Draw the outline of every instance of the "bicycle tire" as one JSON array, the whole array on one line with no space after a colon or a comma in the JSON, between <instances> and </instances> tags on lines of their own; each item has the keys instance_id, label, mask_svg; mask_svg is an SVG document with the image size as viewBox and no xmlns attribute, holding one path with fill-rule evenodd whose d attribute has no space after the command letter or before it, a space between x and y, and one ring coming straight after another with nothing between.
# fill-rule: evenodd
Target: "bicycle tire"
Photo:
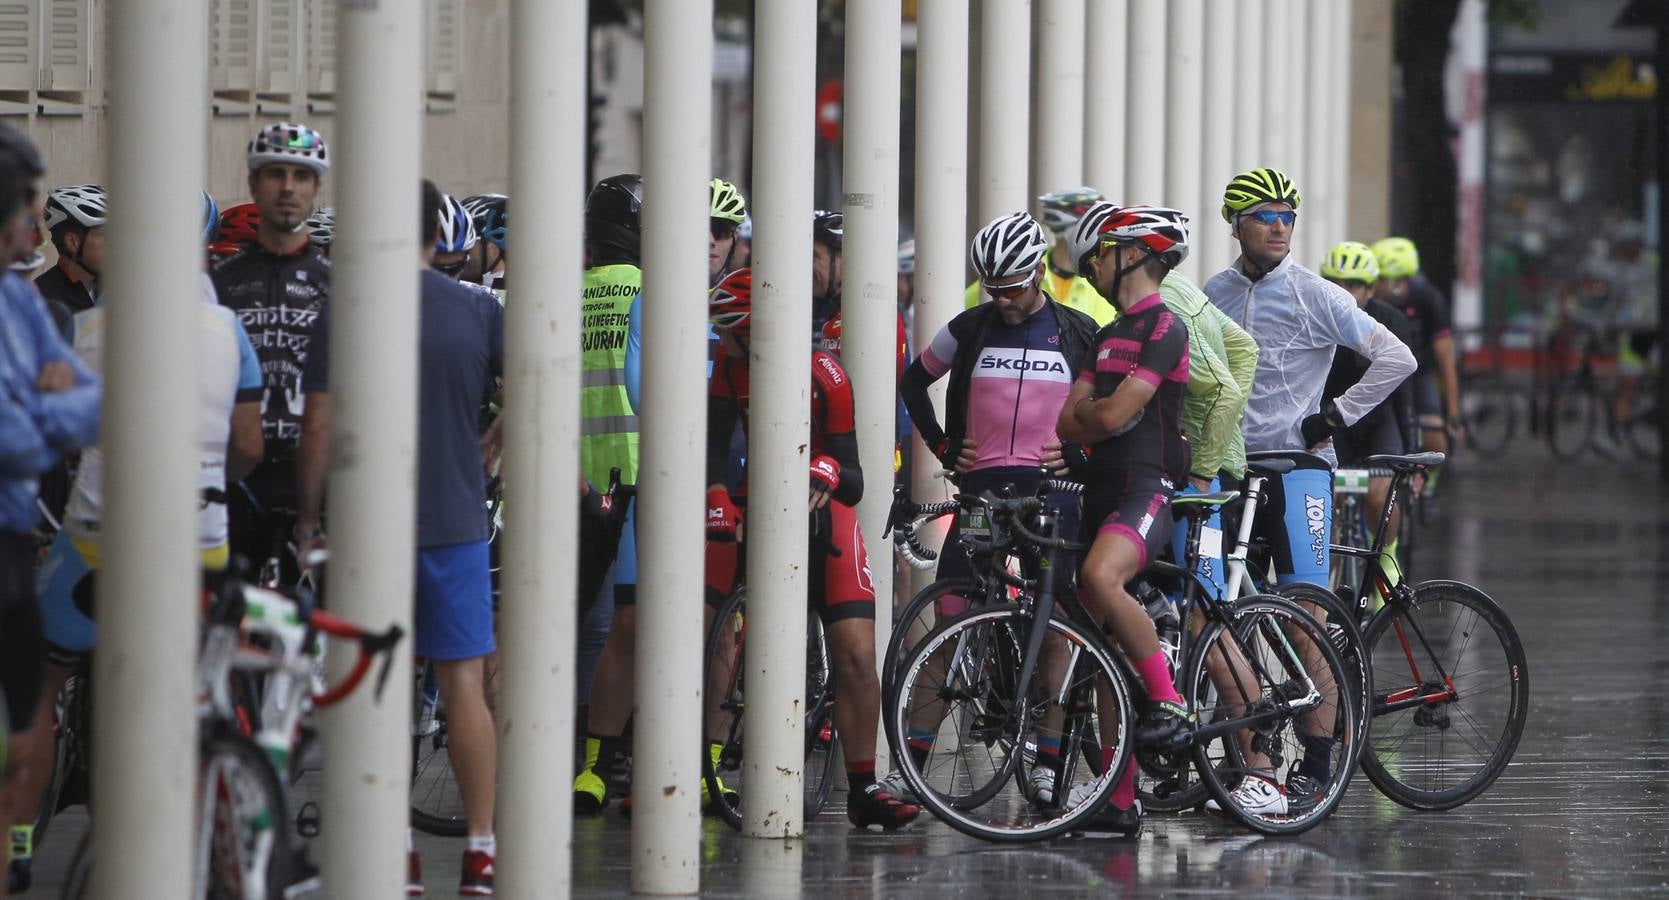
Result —
<instances>
[{"instance_id":1,"label":"bicycle tire","mask_svg":"<svg viewBox=\"0 0 1669 900\"><path fill-rule=\"evenodd\" d=\"M67 680L60 695L61 701L51 712L56 717L58 728L55 737L50 769L43 794L37 807L33 833L34 844L38 847L43 840L55 815L70 805L77 791L76 781L81 779L80 792L84 794L90 768L85 757L89 742L84 726L90 718L86 695L87 675L79 670Z\"/></svg>"},{"instance_id":2,"label":"bicycle tire","mask_svg":"<svg viewBox=\"0 0 1669 900\"><path fill-rule=\"evenodd\" d=\"M1294 835L1311 829L1332 813L1344 795L1359 754L1357 711L1346 690L1335 690L1333 703L1327 702L1328 684L1347 686L1350 676L1324 626L1292 600L1275 595L1253 595L1237 602L1232 612L1232 630L1219 621L1208 624L1186 665L1183 683L1193 690L1209 681L1218 685L1218 705L1208 704L1202 696L1187 698L1202 722L1218 720L1220 712L1239 719L1241 703L1276 714L1259 728L1252 746L1286 767L1283 783L1290 783L1301 767L1294 764L1305 748L1297 732L1304 720L1332 719L1327 777L1318 793L1298 800L1288 796L1284 812L1254 813L1235 804L1232 794L1240 776L1246 774L1246 762L1232 763L1240 754L1237 731L1194 744L1195 770L1221 809L1250 829L1268 835ZM1231 702L1225 698L1221 684L1208 674L1208 664L1225 652L1218 649L1226 638L1236 656L1259 661L1248 673L1255 679L1258 698ZM1291 636L1296 629L1317 652L1319 666L1305 663ZM1298 690L1316 698L1300 708L1281 698ZM1231 763L1227 767L1211 755L1212 745L1223 743ZM1249 697L1251 689L1240 686L1234 694ZM1275 682L1277 667L1283 680ZM1242 678L1230 672L1223 678Z\"/></svg>"},{"instance_id":3,"label":"bicycle tire","mask_svg":"<svg viewBox=\"0 0 1669 900\"><path fill-rule=\"evenodd\" d=\"M1662 452L1662 435L1657 400L1652 395L1651 384L1647 382L1642 390L1636 392L1630 414L1619 428L1626 442L1639 457L1646 460L1654 460L1660 457Z\"/></svg>"},{"instance_id":4,"label":"bicycle tire","mask_svg":"<svg viewBox=\"0 0 1669 900\"><path fill-rule=\"evenodd\" d=\"M1552 387L1547 401L1546 430L1548 446L1555 458L1567 462L1576 459L1591 443L1598 419L1599 399L1588 384L1580 377L1567 377L1555 383Z\"/></svg>"},{"instance_id":5,"label":"bicycle tire","mask_svg":"<svg viewBox=\"0 0 1669 900\"><path fill-rule=\"evenodd\" d=\"M409 794L409 815L411 827L428 834L443 837L464 837L468 832L461 791L452 767L449 749L449 731L444 702L437 696L426 720L424 715L426 679L432 677L432 662L416 669L413 697L412 752L412 779Z\"/></svg>"},{"instance_id":6,"label":"bicycle tire","mask_svg":"<svg viewBox=\"0 0 1669 900\"><path fill-rule=\"evenodd\" d=\"M1461 391L1462 417L1466 430L1466 444L1471 450L1484 455L1493 455L1504 450L1517 432L1517 399L1497 372L1463 378Z\"/></svg>"},{"instance_id":7,"label":"bicycle tire","mask_svg":"<svg viewBox=\"0 0 1669 900\"><path fill-rule=\"evenodd\" d=\"M1360 762L1371 782L1388 798L1409 808L1432 811L1451 809L1478 797L1501 775L1515 753L1528 714L1529 696L1528 666L1521 641L1509 617L1494 600L1476 587L1455 581L1428 581L1414 587L1417 602L1411 610L1390 602L1375 616L1364 632L1374 676L1375 722ZM1458 709L1464 698L1490 694L1505 687L1505 703L1496 728L1479 728L1481 703L1460 712L1478 740L1489 742L1487 757L1470 774L1448 788L1416 783L1416 777L1431 770L1431 762L1406 761L1408 744L1415 730L1438 732L1440 755L1448 749L1443 734L1452 729L1456 717L1447 707ZM1479 668L1457 673L1441 663L1458 636L1455 664L1463 657L1474 666L1488 650L1488 641L1472 642L1481 626L1499 643L1502 671L1485 679L1475 679ZM1459 698L1390 711L1385 706L1408 692L1429 690L1434 677L1456 688L1468 688ZM1399 659L1406 664L1411 657L1422 675L1416 685L1407 665L1397 665ZM1439 762L1436 771L1441 784L1446 762ZM1415 627L1394 627L1412 621Z\"/></svg>"},{"instance_id":8,"label":"bicycle tire","mask_svg":"<svg viewBox=\"0 0 1669 900\"><path fill-rule=\"evenodd\" d=\"M1089 787L1071 808L1034 806L1023 794L1025 758L1036 718L1029 713L1035 701L1000 697L1000 689L986 690L966 677L990 671L1001 677L1003 661L987 659L982 647L1010 643L1032 626L1031 614L1016 606L973 609L940 624L915 650L885 713L899 733L905 733L919 687L923 703L936 696L969 700L970 715L948 711L937 718L939 725L930 745L919 749L928 772L913 752L898 756L899 768L927 810L959 832L998 843L1036 842L1081 828L1103 807L1131 761L1134 706L1127 678L1098 634L1086 633L1060 615L1046 623L1051 633L1067 642L1069 664L1061 687L1070 697L1103 688L1111 694L1114 711L1097 710L1094 717L1115 730L1116 749L1111 766L1083 767L1088 777L1078 785ZM967 791L958 791L957 756L978 756L981 746L1004 754L977 773L968 765ZM967 800L994 787L998 790L988 802L974 808ZM930 666L948 646L952 657L936 674ZM1035 693L1046 702L1064 691L1041 685ZM942 751L951 757L949 773L934 765L934 756ZM1069 785L1057 785L1056 797L1063 801L1073 793ZM954 730L953 746L946 750L945 727Z\"/></svg>"},{"instance_id":9,"label":"bicycle tire","mask_svg":"<svg viewBox=\"0 0 1669 900\"><path fill-rule=\"evenodd\" d=\"M894 692L899 671L907 662L914 647L937 624L936 603L947 595L967 594L969 605L977 605L977 600L971 596L974 590L971 578L938 579L917 592L894 619L886 650L880 661L881 693L883 700ZM901 742L888 726L883 729L890 748L895 757L901 751Z\"/></svg>"},{"instance_id":10,"label":"bicycle tire","mask_svg":"<svg viewBox=\"0 0 1669 900\"><path fill-rule=\"evenodd\" d=\"M60 900L89 900L92 896L92 869L94 861L91 839L92 835L90 827L82 836L72 856L60 895Z\"/></svg>"},{"instance_id":11,"label":"bicycle tire","mask_svg":"<svg viewBox=\"0 0 1669 900\"><path fill-rule=\"evenodd\" d=\"M285 788L264 751L249 738L225 731L206 738L202 743L199 770L199 809L209 821L198 819L198 873L204 878L197 886L197 896L212 900L240 900L248 894L244 880L257 877L265 883L267 898L283 898L291 862L290 825ZM241 860L246 856L258 858L247 866Z\"/></svg>"},{"instance_id":12,"label":"bicycle tire","mask_svg":"<svg viewBox=\"0 0 1669 900\"><path fill-rule=\"evenodd\" d=\"M743 823L740 802L733 805L722 800L727 790L739 790L742 785L742 728L744 711L742 687L746 586L737 587L715 615L704 648L702 681L704 704L711 706L709 696L717 683L722 686L723 699L719 701L721 739L717 769L709 747L712 739L703 709L702 776L708 796L716 801L709 804L714 814L733 830L741 831ZM721 651L728 660L722 673L713 667L719 664Z\"/></svg>"},{"instance_id":13,"label":"bicycle tire","mask_svg":"<svg viewBox=\"0 0 1669 900\"><path fill-rule=\"evenodd\" d=\"M1351 680L1351 698L1356 707L1357 735L1357 748L1366 747L1371 725L1372 674L1362 634L1355 618L1355 609L1334 593L1308 583L1296 582L1277 587L1275 594L1302 603L1312 603L1322 609L1325 618L1317 620L1323 625Z\"/></svg>"}]
</instances>

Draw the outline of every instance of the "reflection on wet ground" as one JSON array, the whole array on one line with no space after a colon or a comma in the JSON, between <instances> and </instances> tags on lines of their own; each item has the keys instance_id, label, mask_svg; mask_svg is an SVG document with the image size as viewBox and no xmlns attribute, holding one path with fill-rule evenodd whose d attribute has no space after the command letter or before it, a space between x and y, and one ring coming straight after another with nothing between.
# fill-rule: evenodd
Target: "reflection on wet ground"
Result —
<instances>
[{"instance_id":1,"label":"reflection on wet ground","mask_svg":"<svg viewBox=\"0 0 1669 900\"><path fill-rule=\"evenodd\" d=\"M1042 845L1004 846L982 843L927 819L901 834L853 833L836 802L795 842L748 841L710 820L703 831L703 893L714 897L1026 897L1103 895L1374 896L1542 895L1599 896L1669 894L1669 592L1669 497L1646 465L1594 461L1559 468L1537 446L1490 463L1463 459L1446 480L1440 519L1426 533L1415 577L1453 577L1479 584L1507 608L1525 645L1530 667L1530 718L1514 762L1487 794L1467 806L1445 813L1417 813L1393 804L1359 776L1334 817L1297 839L1262 838L1205 815L1154 816L1137 840L1073 838ZM575 896L616 897L629 890L629 821L612 813L575 823ZM456 884L460 841L420 837L431 896L450 896ZM54 896L66 854L83 821L77 813L43 849L40 896Z\"/></svg>"}]
</instances>

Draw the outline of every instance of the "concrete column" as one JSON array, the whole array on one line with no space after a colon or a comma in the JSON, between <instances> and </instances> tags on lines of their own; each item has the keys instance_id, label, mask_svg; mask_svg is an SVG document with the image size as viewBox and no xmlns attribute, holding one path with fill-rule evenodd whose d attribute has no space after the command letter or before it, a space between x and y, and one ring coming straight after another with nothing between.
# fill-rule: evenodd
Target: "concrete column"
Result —
<instances>
[{"instance_id":1,"label":"concrete column","mask_svg":"<svg viewBox=\"0 0 1669 900\"><path fill-rule=\"evenodd\" d=\"M1129 30L1127 98L1128 110L1125 139L1132 149L1127 154L1124 194L1108 197L1118 204L1159 203L1166 187L1165 174L1167 155L1177 148L1175 140L1166 134L1168 51L1166 28L1167 3L1163 0L1129 0Z\"/></svg>"},{"instance_id":2,"label":"concrete column","mask_svg":"<svg viewBox=\"0 0 1669 900\"><path fill-rule=\"evenodd\" d=\"M653 315L644 316L643 425L639 501L640 572L636 698L638 728L634 754L631 887L635 893L688 894L699 890L701 740L703 628L702 572L704 555L706 307L701 302L687 302L691 285L705 285L710 155L713 0L650 0L645 4L644 217L644 296L651 298L685 298L685 302L657 302Z\"/></svg>"},{"instance_id":3,"label":"concrete column","mask_svg":"<svg viewBox=\"0 0 1669 900\"><path fill-rule=\"evenodd\" d=\"M1233 175L1265 164L1264 134L1267 127L1267 104L1259 102L1261 78L1265 68L1265 56L1268 51L1264 44L1266 19L1270 14L1270 0L1228 0L1235 10L1233 43L1235 48L1232 62L1234 86L1234 149L1229 172L1224 173L1218 185L1219 192Z\"/></svg>"},{"instance_id":4,"label":"concrete column","mask_svg":"<svg viewBox=\"0 0 1669 900\"><path fill-rule=\"evenodd\" d=\"M1486 166L1485 151L1485 103L1488 27L1486 3L1481 0L1465 0L1461 6L1453 33L1453 47L1446 76L1449 117L1458 124L1457 175L1456 280L1453 291L1453 318L1456 329L1472 328L1483 323L1483 275Z\"/></svg>"},{"instance_id":5,"label":"concrete column","mask_svg":"<svg viewBox=\"0 0 1669 900\"><path fill-rule=\"evenodd\" d=\"M1339 74L1334 86L1334 101L1335 129L1329 149L1334 181L1339 187L1333 215L1336 227L1346 239L1361 240L1354 230L1350 217L1359 189L1350 176L1349 152L1356 83L1350 60L1351 35L1354 12L1349 4L1336 10L1332 31L1333 41L1331 71Z\"/></svg>"},{"instance_id":6,"label":"concrete column","mask_svg":"<svg viewBox=\"0 0 1669 900\"><path fill-rule=\"evenodd\" d=\"M411 86L421 78L422 31L418 20L393 4L341 4L338 23L340 96L335 179L339 233L333 251L331 378L334 413L329 495L332 535L329 587L335 611L377 629L396 621L411 634L413 586L418 373L418 296L421 157L408 149L422 145L422 98ZM323 873L327 897L350 898L395 896L403 887L410 769L410 653L397 653L381 701L363 689L325 713L324 832L338 837L326 842Z\"/></svg>"},{"instance_id":7,"label":"concrete column","mask_svg":"<svg viewBox=\"0 0 1669 900\"><path fill-rule=\"evenodd\" d=\"M1171 0L1168 7L1167 37L1169 90L1165 101L1167 151L1165 191L1147 202L1179 209L1196 221L1201 215L1200 173L1204 146L1204 23L1204 0ZM1200 258L1191 251L1179 268L1180 273L1197 282L1200 269Z\"/></svg>"},{"instance_id":8,"label":"concrete column","mask_svg":"<svg viewBox=\"0 0 1669 900\"><path fill-rule=\"evenodd\" d=\"M1086 100L1084 108L1084 166L1086 183L1111 198L1120 198L1124 192L1126 159L1124 131L1127 113L1127 30L1129 18L1127 0L1095 0L1088 4L1086 62Z\"/></svg>"},{"instance_id":9,"label":"concrete column","mask_svg":"<svg viewBox=\"0 0 1669 900\"><path fill-rule=\"evenodd\" d=\"M205 0L152 0L119 4L111 9L110 147L171 147L168 153L110 153L110 187L113 197L105 288L111 297L101 444L105 458L103 572L100 579L102 640L95 666L94 785L100 804L95 827L101 858L92 878L95 897L131 897L136 884L157 896L187 897L192 889L196 749L194 640L197 614L192 600L198 588L198 394L180 387L198 382L197 300L202 292L201 209L199 199L206 167L208 9Z\"/></svg>"},{"instance_id":10,"label":"concrete column","mask_svg":"<svg viewBox=\"0 0 1669 900\"><path fill-rule=\"evenodd\" d=\"M913 344L918 353L927 347L941 328L963 309L966 260L967 203L965 190L968 119L963 87L968 75L969 12L966 0L919 0L918 13L916 151L916 239L915 312ZM912 496L920 500L944 497L947 483L934 475L942 466L918 436L912 440ZM942 422L945 414L945 380L939 381L929 391ZM933 571L912 571L912 594L933 581Z\"/></svg>"},{"instance_id":11,"label":"concrete column","mask_svg":"<svg viewBox=\"0 0 1669 900\"><path fill-rule=\"evenodd\" d=\"M1393 0L1358 0L1352 6L1349 42L1349 67L1353 101L1348 111L1349 135L1346 176L1357 189L1351 196L1349 211L1349 230L1357 239L1371 241L1390 232L1391 124L1393 69Z\"/></svg>"},{"instance_id":12,"label":"concrete column","mask_svg":"<svg viewBox=\"0 0 1669 900\"><path fill-rule=\"evenodd\" d=\"M899 141L901 6L899 0L848 0L846 7L846 127L843 152L845 238L843 251L842 358L853 381L859 456L866 470L866 487L857 515L872 556L869 568L876 597L877 656L884 651L890 634L893 578L890 549L881 539L891 503L892 465L896 443L897 385L897 230ZM883 739L876 746L877 770L886 773L887 747ZM841 743L848 758L866 758L870 748ZM1024 191L1026 171L1022 160L1016 185ZM1026 129L1019 129L1019 152L1025 153ZM1028 86L1022 78L1017 89L1023 99ZM1028 122L1024 115L1009 124Z\"/></svg>"},{"instance_id":13,"label":"concrete column","mask_svg":"<svg viewBox=\"0 0 1669 900\"><path fill-rule=\"evenodd\" d=\"M1296 180L1300 175L1294 168L1293 145L1298 137L1295 132L1305 86L1297 79L1293 58L1302 46L1295 34L1296 5L1303 0L1263 0L1265 6L1259 43L1251 43L1249 34L1241 41L1242 59L1240 76L1243 89L1242 102L1259 107L1261 122L1259 154L1251 166L1270 166L1286 172ZM1242 25L1247 24L1249 9L1243 7L1239 19ZM1305 186L1298 183L1301 194Z\"/></svg>"},{"instance_id":14,"label":"concrete column","mask_svg":"<svg viewBox=\"0 0 1669 900\"><path fill-rule=\"evenodd\" d=\"M806 338L811 317L811 282L814 134L810 121L815 87L815 10L810 4L764 4L757 6L754 103L756 120L779 126L755 129L753 284L752 365L771 376L751 379L749 445L748 584L769 585L769 593L754 596L805 597L808 550L807 494L810 364ZM754 837L791 837L803 832L804 679L782 675L805 670L806 606L802 603L762 602L750 605L746 648L747 744L743 813L745 833Z\"/></svg>"},{"instance_id":15,"label":"concrete column","mask_svg":"<svg viewBox=\"0 0 1669 900\"><path fill-rule=\"evenodd\" d=\"M1297 55L1303 57L1304 76L1302 93L1304 98L1303 123L1295 140L1304 172L1299 190L1309 192L1316 202L1304 206L1308 228L1295 233L1294 247L1302 264L1313 269L1319 268L1321 257L1339 238L1331 215L1335 191L1327 166L1327 149L1332 139L1332 111L1328 103L1334 78L1326 69L1329 52L1331 11L1339 5L1331 0L1305 0L1301 7L1302 29L1295 31L1295 37L1301 36L1307 50Z\"/></svg>"},{"instance_id":16,"label":"concrete column","mask_svg":"<svg viewBox=\"0 0 1669 900\"><path fill-rule=\"evenodd\" d=\"M1080 184L1084 178L1084 156L1085 46L1086 0L1039 0L1040 35L1037 44L1036 123L1032 130L1033 193L1040 194Z\"/></svg>"},{"instance_id":17,"label":"concrete column","mask_svg":"<svg viewBox=\"0 0 1669 900\"><path fill-rule=\"evenodd\" d=\"M980 224L1003 214L1030 208L1032 198L1028 186L1028 147L1030 139L1030 0L982 0L980 24L979 144L977 218ZM864 61L854 68L860 70L876 61ZM848 65L848 77L857 74Z\"/></svg>"},{"instance_id":18,"label":"concrete column","mask_svg":"<svg viewBox=\"0 0 1669 900\"><path fill-rule=\"evenodd\" d=\"M1237 14L1239 3L1235 0L1207 0L1205 9L1203 130L1199 209L1190 213L1193 217L1191 236L1194 246L1191 255L1198 258L1198 270L1203 280L1223 268L1234 258L1237 249L1222 222L1220 214L1223 188L1235 172L1236 127L1238 116L1236 64Z\"/></svg>"},{"instance_id":19,"label":"concrete column","mask_svg":"<svg viewBox=\"0 0 1669 900\"><path fill-rule=\"evenodd\" d=\"M501 696L498 712L500 763L497 817L501 840L497 881L505 896L566 895L569 887L572 827L573 711L569 704L552 700L575 694L575 662L577 527L574 472L579 471L579 349L573 309L580 285L583 224L586 5L580 0L518 0L512 12L510 194L516 198L516 228L512 235L520 282L506 310L506 479L515 495L505 510L501 623Z\"/></svg>"}]
</instances>

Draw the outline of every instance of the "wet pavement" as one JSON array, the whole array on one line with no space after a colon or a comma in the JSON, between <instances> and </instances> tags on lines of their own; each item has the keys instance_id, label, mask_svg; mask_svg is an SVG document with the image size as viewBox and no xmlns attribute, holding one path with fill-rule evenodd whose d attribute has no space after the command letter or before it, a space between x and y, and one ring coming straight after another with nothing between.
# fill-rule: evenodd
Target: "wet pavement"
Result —
<instances>
[{"instance_id":1,"label":"wet pavement","mask_svg":"<svg viewBox=\"0 0 1669 900\"><path fill-rule=\"evenodd\" d=\"M1669 895L1669 583L1669 496L1644 462L1595 460L1560 467L1534 445L1495 459L1461 458L1447 477L1440 519L1427 530L1415 577L1454 577L1482 586L1509 611L1527 651L1530 675L1530 716L1514 762L1484 796L1449 813L1414 813L1383 798L1360 776L1333 817L1297 838L1263 838L1201 813L1151 817L1137 840L1076 838L1019 847L980 843L926 818L902 834L853 833L835 802L799 842L750 841L709 820L703 840L703 894L718 897L1045 897L1102 894L1157 896L1445 896L1512 895L1605 897ZM629 821L613 813L575 823L575 897L619 896L629 890ZM26 896L53 897L84 817L76 810L58 821L38 860L39 886ZM453 896L462 842L422 836L430 896Z\"/></svg>"}]
</instances>

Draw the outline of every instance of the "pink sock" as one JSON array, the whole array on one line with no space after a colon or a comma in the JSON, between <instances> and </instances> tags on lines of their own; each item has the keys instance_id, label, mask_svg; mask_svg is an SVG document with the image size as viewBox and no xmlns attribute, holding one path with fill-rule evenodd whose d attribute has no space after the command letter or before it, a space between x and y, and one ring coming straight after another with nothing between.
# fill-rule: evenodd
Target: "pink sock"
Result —
<instances>
[{"instance_id":1,"label":"pink sock","mask_svg":"<svg viewBox=\"0 0 1669 900\"><path fill-rule=\"evenodd\" d=\"M1164 652L1160 651L1145 659L1133 661L1133 665L1143 682L1150 700L1155 702L1166 701L1181 703L1181 699L1175 688Z\"/></svg>"},{"instance_id":2,"label":"pink sock","mask_svg":"<svg viewBox=\"0 0 1669 900\"><path fill-rule=\"evenodd\" d=\"M1112 806L1121 810L1130 808L1136 800L1136 765L1133 759L1131 766L1127 766L1123 777L1113 791L1110 800Z\"/></svg>"}]
</instances>

